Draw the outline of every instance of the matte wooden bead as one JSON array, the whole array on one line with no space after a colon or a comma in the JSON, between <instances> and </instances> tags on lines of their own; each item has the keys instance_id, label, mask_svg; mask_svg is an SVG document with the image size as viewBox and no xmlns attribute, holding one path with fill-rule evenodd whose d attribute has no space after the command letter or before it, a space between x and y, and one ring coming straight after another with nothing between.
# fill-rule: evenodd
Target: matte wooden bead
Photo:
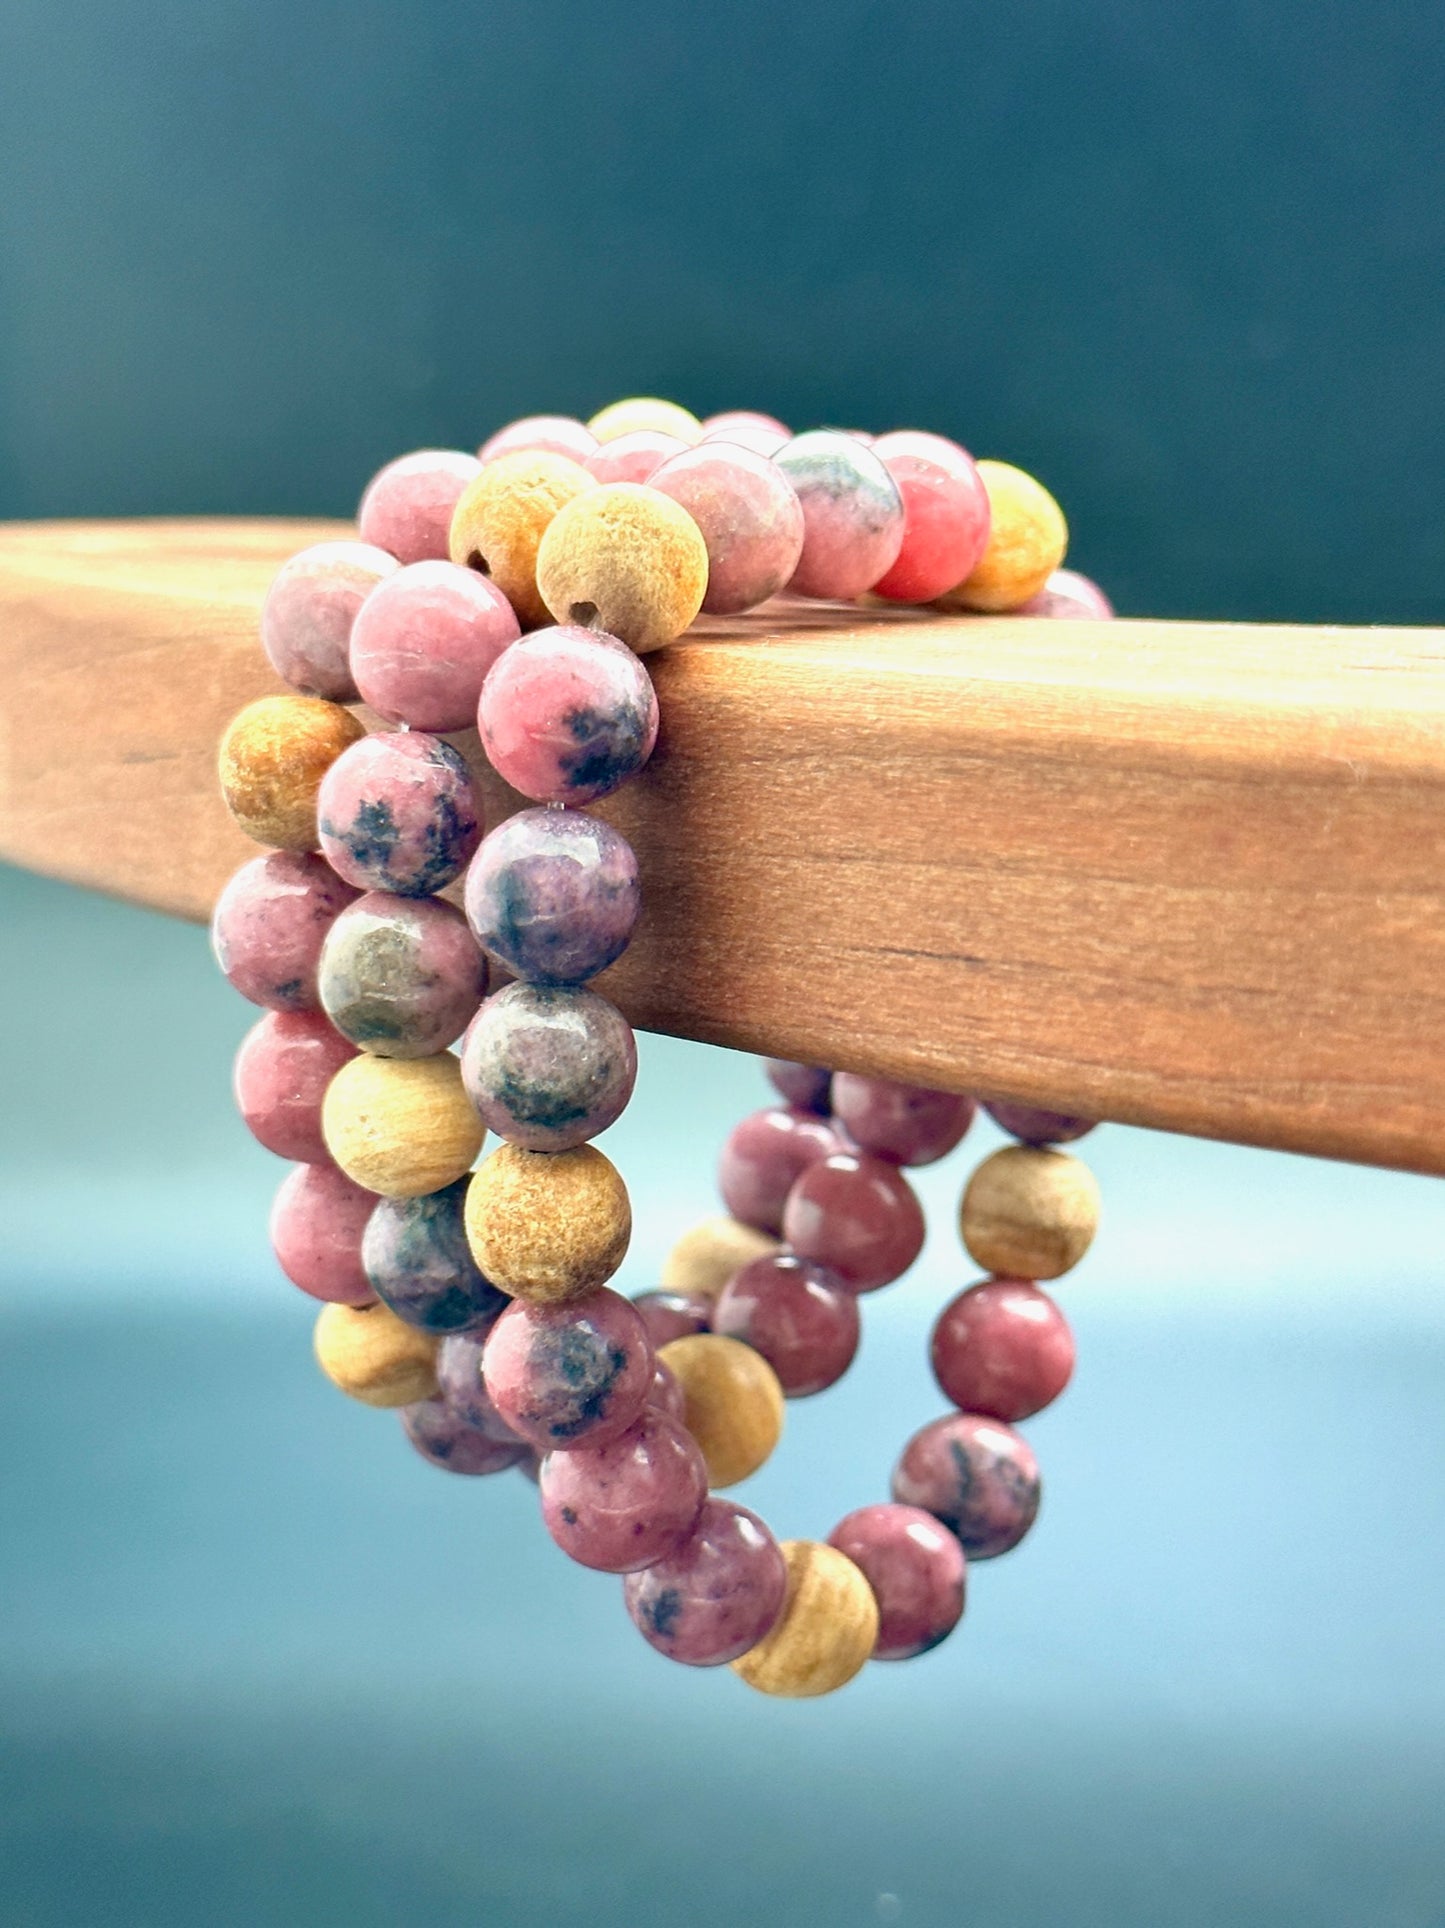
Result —
<instances>
[{"instance_id":1,"label":"matte wooden bead","mask_svg":"<svg viewBox=\"0 0 1445 1928\"><path fill-rule=\"evenodd\" d=\"M258 843L302 853L313 852L318 846L317 797L323 777L342 752L365 735L364 726L340 704L298 695L280 695L260 698L239 712L222 736L219 757L220 786L228 809L242 831Z\"/></svg>"},{"instance_id":2,"label":"matte wooden bead","mask_svg":"<svg viewBox=\"0 0 1445 1928\"><path fill-rule=\"evenodd\" d=\"M465 1096L457 1060L450 1052L415 1060L382 1058L365 1052L342 1067L328 1089L322 1110L322 1131L332 1159L357 1183L383 1196L410 1198L436 1192L467 1174L481 1149L486 1130Z\"/></svg>"},{"instance_id":3,"label":"matte wooden bead","mask_svg":"<svg viewBox=\"0 0 1445 1928\"><path fill-rule=\"evenodd\" d=\"M683 633L698 614L707 587L709 566L706 544L694 520L676 502L647 485L618 483L597 486L562 507L546 528L537 554L537 585L542 599L559 624L593 625L624 642L639 655L661 648Z\"/></svg>"},{"instance_id":4,"label":"matte wooden bead","mask_svg":"<svg viewBox=\"0 0 1445 1928\"><path fill-rule=\"evenodd\" d=\"M323 1308L315 1327L314 1343L317 1360L326 1376L346 1395L374 1407L400 1407L435 1396L437 1338L401 1321L380 1303L367 1306L328 1305Z\"/></svg>"},{"instance_id":5,"label":"matte wooden bead","mask_svg":"<svg viewBox=\"0 0 1445 1928\"><path fill-rule=\"evenodd\" d=\"M760 1354L737 1340L707 1332L679 1338L660 1348L657 1355L681 1384L685 1401L686 1423L706 1460L711 1488L732 1487L765 1464L781 1437L784 1420L784 1394L776 1372Z\"/></svg>"},{"instance_id":6,"label":"matte wooden bead","mask_svg":"<svg viewBox=\"0 0 1445 1928\"><path fill-rule=\"evenodd\" d=\"M696 416L679 404L656 397L630 397L610 404L599 411L588 421L587 428L601 445L635 433L651 431L674 436L690 446L702 440L703 426Z\"/></svg>"},{"instance_id":7,"label":"matte wooden bead","mask_svg":"<svg viewBox=\"0 0 1445 1928\"><path fill-rule=\"evenodd\" d=\"M798 1540L780 1543L788 1571L788 1591L782 1613L772 1630L750 1651L731 1663L738 1676L758 1691L777 1697L804 1698L821 1696L842 1687L859 1672L872 1653L879 1632L879 1610L865 1574L844 1554L826 1543Z\"/></svg>"},{"instance_id":8,"label":"matte wooden bead","mask_svg":"<svg viewBox=\"0 0 1445 1928\"><path fill-rule=\"evenodd\" d=\"M709 1301L714 1300L735 1273L752 1261L781 1251L780 1240L723 1214L700 1222L682 1235L672 1247L660 1271L660 1287L665 1291Z\"/></svg>"},{"instance_id":9,"label":"matte wooden bead","mask_svg":"<svg viewBox=\"0 0 1445 1928\"><path fill-rule=\"evenodd\" d=\"M1100 1206L1098 1185L1090 1169L1072 1156L1052 1149L1016 1145L999 1149L979 1165L965 1187L959 1214L964 1246L979 1265L993 1274L1033 1281L1053 1279L1072 1269L1087 1251L1097 1228Z\"/></svg>"},{"instance_id":10,"label":"matte wooden bead","mask_svg":"<svg viewBox=\"0 0 1445 1928\"><path fill-rule=\"evenodd\" d=\"M515 1297L546 1305L575 1299L608 1282L624 1258L631 1237L631 1209L625 1183L608 1158L590 1144L557 1153L534 1152L513 1144L502 1144L487 1158L472 1180L466 1200L466 1228L474 1259L489 1280Z\"/></svg>"},{"instance_id":11,"label":"matte wooden bead","mask_svg":"<svg viewBox=\"0 0 1445 1928\"><path fill-rule=\"evenodd\" d=\"M537 627L547 622L547 609L539 592L537 578L538 550L546 529L563 505L596 486L581 464L561 454L535 449L506 454L487 462L479 475L463 490L452 519L449 540L450 560L486 574L506 596L523 627Z\"/></svg>"},{"instance_id":12,"label":"matte wooden bead","mask_svg":"<svg viewBox=\"0 0 1445 1928\"><path fill-rule=\"evenodd\" d=\"M982 459L976 466L988 494L991 518L988 540L980 558L966 578L939 600L945 607L990 612L1014 611L1043 589L1053 571L1061 564L1069 542L1067 524L1057 501L1034 477L1006 463Z\"/></svg>"}]
</instances>

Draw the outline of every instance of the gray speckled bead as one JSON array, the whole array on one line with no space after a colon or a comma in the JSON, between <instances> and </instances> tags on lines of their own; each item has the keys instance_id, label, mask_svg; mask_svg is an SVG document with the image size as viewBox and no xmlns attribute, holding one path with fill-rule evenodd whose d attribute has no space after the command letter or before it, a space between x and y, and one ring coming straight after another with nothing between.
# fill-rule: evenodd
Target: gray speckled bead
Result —
<instances>
[{"instance_id":1,"label":"gray speckled bead","mask_svg":"<svg viewBox=\"0 0 1445 1928\"><path fill-rule=\"evenodd\" d=\"M458 1415L441 1401L428 1400L402 1408L400 1417L407 1436L418 1452L432 1464L457 1474L483 1476L505 1471L531 1455L526 1445L518 1439L506 1444L463 1422Z\"/></svg>"},{"instance_id":2,"label":"gray speckled bead","mask_svg":"<svg viewBox=\"0 0 1445 1928\"><path fill-rule=\"evenodd\" d=\"M390 890L409 897L438 893L460 875L478 845L481 829L467 763L451 745L429 732L377 732L351 744L326 771L317 797L319 838L323 854L338 875L361 890Z\"/></svg>"},{"instance_id":3,"label":"gray speckled bead","mask_svg":"<svg viewBox=\"0 0 1445 1928\"><path fill-rule=\"evenodd\" d=\"M773 458L796 492L803 509L804 537L800 559L789 585L794 594L849 601L868 589L890 569L902 545L905 522L903 502L892 476L872 451L846 432L821 429L798 435Z\"/></svg>"},{"instance_id":4,"label":"gray speckled bead","mask_svg":"<svg viewBox=\"0 0 1445 1928\"><path fill-rule=\"evenodd\" d=\"M590 1140L617 1120L631 1096L638 1064L631 1025L610 1002L590 990L537 985L517 982L486 1000L468 1030L461 1054L462 1079L468 1095L490 1131L531 1151L560 1152Z\"/></svg>"},{"instance_id":5,"label":"gray speckled bead","mask_svg":"<svg viewBox=\"0 0 1445 1928\"><path fill-rule=\"evenodd\" d=\"M408 898L377 890L363 895L335 918L323 943L318 972L319 999L331 1023L352 1043L376 1056L401 1058L425 1057L442 1051L462 1033L486 991L487 964L459 910L435 898Z\"/></svg>"},{"instance_id":6,"label":"gray speckled bead","mask_svg":"<svg viewBox=\"0 0 1445 1928\"><path fill-rule=\"evenodd\" d=\"M463 1225L463 1206L469 1179L463 1179L435 1193L411 1199L382 1199L371 1214L362 1242L362 1265L373 1291L402 1321L433 1333L485 1333L512 1301L481 1274L472 1257Z\"/></svg>"},{"instance_id":7,"label":"gray speckled bead","mask_svg":"<svg viewBox=\"0 0 1445 1928\"><path fill-rule=\"evenodd\" d=\"M514 815L485 837L468 870L465 888L466 915L482 947L516 976L534 984L567 986L584 983L620 956L631 936L641 903L636 856L624 837L605 822L575 810L529 809Z\"/></svg>"}]
</instances>

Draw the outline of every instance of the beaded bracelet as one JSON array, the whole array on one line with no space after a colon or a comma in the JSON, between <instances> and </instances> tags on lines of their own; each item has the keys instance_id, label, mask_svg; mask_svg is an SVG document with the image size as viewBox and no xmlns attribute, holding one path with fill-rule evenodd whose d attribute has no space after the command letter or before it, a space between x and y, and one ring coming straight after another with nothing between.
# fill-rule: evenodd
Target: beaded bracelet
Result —
<instances>
[{"instance_id":1,"label":"beaded bracelet","mask_svg":"<svg viewBox=\"0 0 1445 1928\"><path fill-rule=\"evenodd\" d=\"M641 905L637 858L616 829L583 811L643 769L658 737L658 703L641 657L681 636L700 611L733 615L781 593L1060 617L1112 615L1102 591L1061 566L1067 537L1062 512L1033 478L925 433L803 432L746 411L700 421L673 404L641 397L582 422L541 416L508 425L478 452L420 450L381 469L361 498L357 540L316 544L283 566L263 605L262 644L293 694L260 698L232 721L220 748L221 789L237 823L269 852L242 867L217 902L212 939L223 972L265 1014L241 1046L234 1081L241 1115L261 1143L296 1164L277 1195L270 1235L286 1275L323 1304L314 1341L323 1372L357 1400L400 1409L408 1438L434 1464L475 1476L519 1466L536 1476L547 1531L580 1564L623 1575L627 1609L652 1646L691 1665L727 1664L763 1692L809 1697L843 1685L870 1658L906 1658L938 1644L962 1613L966 1561L1007 1552L1038 1509L1038 1467L1014 1425L1061 1392L1074 1363L1068 1325L1037 1284L1068 1271L1092 1239L1098 1197L1088 1168L1055 1148L1089 1125L1020 1107L989 1107L1021 1142L983 1161L962 1198L963 1242L989 1276L946 1307L931 1341L936 1378L956 1409L909 1440L894 1476L892 1502L849 1513L826 1542L778 1541L748 1509L708 1496L756 1471L779 1440L785 1401L836 1384L858 1348L858 1298L902 1276L923 1247L923 1213L901 1169L943 1157L969 1128L973 1099L776 1062L769 1071L785 1103L742 1122L723 1151L725 1217L684 1238L656 1290L632 1302L608 1288L631 1239L628 1191L595 1139L629 1102L638 1062L631 1027L589 984L626 949ZM484 834L466 761L444 734L475 726L491 766L533 804ZM371 734L347 705L361 700L392 727ZM464 879L464 912L437 894ZM477 1166L488 1130L502 1142Z\"/></svg>"}]
</instances>

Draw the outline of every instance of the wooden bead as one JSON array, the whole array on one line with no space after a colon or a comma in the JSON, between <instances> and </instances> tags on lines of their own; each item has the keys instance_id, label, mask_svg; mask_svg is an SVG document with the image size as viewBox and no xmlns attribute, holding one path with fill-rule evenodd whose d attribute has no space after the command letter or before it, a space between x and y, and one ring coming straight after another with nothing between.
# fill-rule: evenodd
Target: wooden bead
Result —
<instances>
[{"instance_id":1,"label":"wooden bead","mask_svg":"<svg viewBox=\"0 0 1445 1928\"><path fill-rule=\"evenodd\" d=\"M313 852L318 846L317 795L323 777L340 754L366 734L364 725L340 704L298 694L263 697L242 709L226 728L219 750L219 779L226 806L244 833L265 846L302 853Z\"/></svg>"},{"instance_id":2,"label":"wooden bead","mask_svg":"<svg viewBox=\"0 0 1445 1928\"><path fill-rule=\"evenodd\" d=\"M659 433L675 437L691 447L702 439L704 431L700 420L681 405L657 397L633 397L614 402L596 413L587 423L587 427L600 445L641 431Z\"/></svg>"},{"instance_id":3,"label":"wooden bead","mask_svg":"<svg viewBox=\"0 0 1445 1928\"><path fill-rule=\"evenodd\" d=\"M710 1333L696 1333L672 1341L658 1349L657 1359L666 1364L683 1390L686 1424L707 1462L710 1488L732 1487L764 1465L780 1440L784 1421L784 1395L777 1374L760 1353L734 1339Z\"/></svg>"},{"instance_id":4,"label":"wooden bead","mask_svg":"<svg viewBox=\"0 0 1445 1928\"><path fill-rule=\"evenodd\" d=\"M1050 575L1063 559L1068 543L1067 523L1056 500L1035 478L1009 464L983 459L976 466L989 496L991 516L990 534L982 556L966 580L940 599L944 607L987 612L1014 611L1043 589Z\"/></svg>"},{"instance_id":5,"label":"wooden bead","mask_svg":"<svg viewBox=\"0 0 1445 1928\"><path fill-rule=\"evenodd\" d=\"M1036 1281L1056 1278L1071 1269L1085 1254L1097 1229L1100 1206L1099 1190L1092 1171L1078 1159L1053 1149L1014 1145L995 1151L976 1168L965 1189L960 1208L961 1235L967 1251L984 1270L995 1275Z\"/></svg>"},{"instance_id":6,"label":"wooden bead","mask_svg":"<svg viewBox=\"0 0 1445 1928\"><path fill-rule=\"evenodd\" d=\"M322 1134L330 1156L352 1181L387 1197L410 1198L430 1194L460 1179L471 1169L485 1139L485 1128L464 1093L457 1059L450 1052L413 1060L385 1058L366 1053L344 1065L329 1085L322 1106Z\"/></svg>"},{"instance_id":7,"label":"wooden bead","mask_svg":"<svg viewBox=\"0 0 1445 1928\"><path fill-rule=\"evenodd\" d=\"M685 1232L672 1247L661 1268L660 1281L661 1290L713 1300L740 1268L758 1258L770 1256L782 1249L778 1239L727 1216L710 1217Z\"/></svg>"},{"instance_id":8,"label":"wooden bead","mask_svg":"<svg viewBox=\"0 0 1445 1928\"><path fill-rule=\"evenodd\" d=\"M314 1336L315 1354L323 1372L341 1391L363 1403L382 1408L400 1407L433 1397L437 1391L436 1360L439 1338L404 1322L381 1303L359 1306L334 1303L325 1306L317 1319Z\"/></svg>"},{"instance_id":9,"label":"wooden bead","mask_svg":"<svg viewBox=\"0 0 1445 1928\"><path fill-rule=\"evenodd\" d=\"M795 1539L780 1543L788 1571L788 1590L782 1614L768 1635L730 1666L748 1685L768 1695L796 1698L815 1697L837 1690L857 1675L873 1651L879 1631L879 1611L874 1594L862 1571L845 1555L828 1544Z\"/></svg>"},{"instance_id":10,"label":"wooden bead","mask_svg":"<svg viewBox=\"0 0 1445 1928\"><path fill-rule=\"evenodd\" d=\"M490 460L459 497L450 527L449 549L452 562L478 570L491 579L507 598L523 627L538 627L549 620L537 586L538 547L549 524L564 504L597 485L581 464L555 452L532 449Z\"/></svg>"},{"instance_id":11,"label":"wooden bead","mask_svg":"<svg viewBox=\"0 0 1445 1928\"><path fill-rule=\"evenodd\" d=\"M555 1153L536 1152L505 1142L481 1165L468 1190L464 1214L468 1239L476 1264L490 1281L514 1297L545 1305L573 1300L606 1283L621 1264L631 1239L631 1207L625 1183L608 1158L590 1144Z\"/></svg>"},{"instance_id":12,"label":"wooden bead","mask_svg":"<svg viewBox=\"0 0 1445 1928\"><path fill-rule=\"evenodd\" d=\"M597 627L627 644L639 655L661 648L683 633L698 614L707 586L709 565L706 545L696 523L680 505L646 484L599 484L558 511L543 536L537 558L537 585L543 601L559 623Z\"/></svg>"}]
</instances>

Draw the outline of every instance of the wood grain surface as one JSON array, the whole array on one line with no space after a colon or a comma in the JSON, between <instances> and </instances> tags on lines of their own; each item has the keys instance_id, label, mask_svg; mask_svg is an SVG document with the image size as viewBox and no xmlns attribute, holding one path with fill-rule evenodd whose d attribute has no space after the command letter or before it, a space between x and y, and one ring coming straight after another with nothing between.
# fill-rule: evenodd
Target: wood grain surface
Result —
<instances>
[{"instance_id":1,"label":"wood grain surface","mask_svg":"<svg viewBox=\"0 0 1445 1928\"><path fill-rule=\"evenodd\" d=\"M1152 622L1100 624L943 617L780 604L738 622L709 621L650 662L663 708L661 744L642 779L600 807L638 845L646 911L629 955L600 982L638 1025L724 1044L1179 1131L1439 1172L1445 1163L1445 634L1437 630L1342 630ZM284 555L343 528L295 521L11 525L0 532L0 857L191 919L204 917L224 877L251 849L228 822L214 785L214 742L231 712L275 684L256 643L257 606ZM515 803L486 775L492 817Z\"/></svg>"}]
</instances>

